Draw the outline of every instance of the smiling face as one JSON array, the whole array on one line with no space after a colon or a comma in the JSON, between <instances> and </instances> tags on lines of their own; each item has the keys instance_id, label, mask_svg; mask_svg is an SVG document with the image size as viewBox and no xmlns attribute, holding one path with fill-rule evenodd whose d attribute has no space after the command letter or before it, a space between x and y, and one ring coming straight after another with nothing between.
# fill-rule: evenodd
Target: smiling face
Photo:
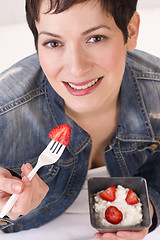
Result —
<instances>
[{"instance_id":1,"label":"smiling face","mask_svg":"<svg viewBox=\"0 0 160 240\"><path fill-rule=\"evenodd\" d=\"M41 66L48 79L48 80L53 88L64 100L66 108L75 113L87 113L94 112L112 105L118 98L121 82L124 75L126 51L132 49L136 42L136 36L134 41L130 38L127 44L124 43L124 37L121 31L117 26L112 16L107 15L103 12L100 4L95 0L75 5L63 12L58 14L45 13L48 9L47 1L42 1L39 22L36 22L36 26L38 31L38 52Z\"/></svg>"}]
</instances>

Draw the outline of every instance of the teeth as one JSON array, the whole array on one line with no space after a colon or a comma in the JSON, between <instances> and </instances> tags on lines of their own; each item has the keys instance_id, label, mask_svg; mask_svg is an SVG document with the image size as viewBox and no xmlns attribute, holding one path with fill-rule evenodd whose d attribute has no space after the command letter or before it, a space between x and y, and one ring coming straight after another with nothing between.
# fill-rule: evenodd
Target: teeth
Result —
<instances>
[{"instance_id":1,"label":"teeth","mask_svg":"<svg viewBox=\"0 0 160 240\"><path fill-rule=\"evenodd\" d=\"M96 82L100 79L99 78L95 80L94 80L91 82L87 84L81 86L77 86L73 84L69 83L67 84L72 88L78 90L86 89L92 86L96 83L98 83Z\"/></svg>"}]
</instances>

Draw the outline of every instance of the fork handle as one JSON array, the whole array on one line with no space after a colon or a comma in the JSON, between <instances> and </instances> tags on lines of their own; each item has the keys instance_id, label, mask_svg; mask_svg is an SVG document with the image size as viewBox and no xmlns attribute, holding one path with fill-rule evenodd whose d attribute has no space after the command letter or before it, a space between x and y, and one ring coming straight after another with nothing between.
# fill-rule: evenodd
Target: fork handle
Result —
<instances>
[{"instance_id":1,"label":"fork handle","mask_svg":"<svg viewBox=\"0 0 160 240\"><path fill-rule=\"evenodd\" d=\"M13 194L6 203L2 210L0 214L0 218L3 218L6 214L7 216L7 214L11 209L18 199L19 198L19 194Z\"/></svg>"},{"instance_id":2,"label":"fork handle","mask_svg":"<svg viewBox=\"0 0 160 240\"><path fill-rule=\"evenodd\" d=\"M38 164L40 163L38 161L37 163L30 173L29 173L27 177L28 177L30 181L31 181L34 176L42 165Z\"/></svg>"}]
</instances>

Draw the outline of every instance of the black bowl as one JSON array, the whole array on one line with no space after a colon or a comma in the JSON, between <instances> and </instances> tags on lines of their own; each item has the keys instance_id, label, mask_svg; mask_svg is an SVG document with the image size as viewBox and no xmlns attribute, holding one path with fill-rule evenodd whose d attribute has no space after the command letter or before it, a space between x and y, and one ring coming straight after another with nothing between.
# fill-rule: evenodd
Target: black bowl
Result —
<instances>
[{"instance_id":1,"label":"black bowl","mask_svg":"<svg viewBox=\"0 0 160 240\"><path fill-rule=\"evenodd\" d=\"M88 180L88 187L89 201L90 217L91 225L100 232L102 233L109 232L116 232L122 230L127 231L139 231L145 228L147 228L151 226L151 220L150 207L148 193L147 184L145 179L140 177L114 177L104 178L96 177ZM112 186L116 186L121 185L125 188L131 188L138 196L139 197L142 204L142 207L143 221L139 224L135 226L127 227L119 227L115 225L107 227L105 226L106 227L99 226L99 225L96 219L96 216L94 208L94 194L98 192L104 190L109 187Z\"/></svg>"}]
</instances>

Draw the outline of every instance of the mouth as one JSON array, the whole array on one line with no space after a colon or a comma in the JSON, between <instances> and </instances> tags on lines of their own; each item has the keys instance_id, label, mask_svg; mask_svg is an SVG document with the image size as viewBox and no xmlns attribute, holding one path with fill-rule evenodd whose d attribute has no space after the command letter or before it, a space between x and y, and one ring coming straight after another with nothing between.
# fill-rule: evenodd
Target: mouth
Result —
<instances>
[{"instance_id":1,"label":"mouth","mask_svg":"<svg viewBox=\"0 0 160 240\"><path fill-rule=\"evenodd\" d=\"M79 90L84 89L90 88L91 87L97 83L100 79L99 77L98 79L96 79L86 84L79 86L75 85L71 83L68 83L68 84L71 88Z\"/></svg>"},{"instance_id":2,"label":"mouth","mask_svg":"<svg viewBox=\"0 0 160 240\"><path fill-rule=\"evenodd\" d=\"M99 77L101 78L98 78L94 80L87 82L85 82L82 86L82 83L77 84L73 83L69 83L63 82L67 89L72 95L79 96L83 96L88 94L94 91L99 85L103 78L104 77Z\"/></svg>"}]
</instances>

